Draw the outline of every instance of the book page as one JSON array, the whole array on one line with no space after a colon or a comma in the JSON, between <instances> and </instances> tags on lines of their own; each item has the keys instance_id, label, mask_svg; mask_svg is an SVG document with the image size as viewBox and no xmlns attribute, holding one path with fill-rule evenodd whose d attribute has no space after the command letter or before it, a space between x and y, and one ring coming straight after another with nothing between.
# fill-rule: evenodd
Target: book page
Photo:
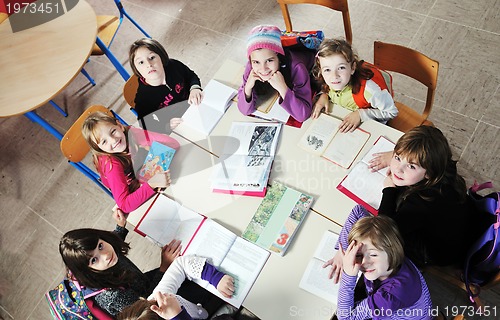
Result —
<instances>
[{"instance_id":1,"label":"book page","mask_svg":"<svg viewBox=\"0 0 500 320\"><path fill-rule=\"evenodd\" d=\"M224 148L224 154L230 154L251 155L274 156L276 151L280 131L282 125L278 123L250 122L233 122L229 131L228 136L235 139L227 139Z\"/></svg>"},{"instance_id":2,"label":"book page","mask_svg":"<svg viewBox=\"0 0 500 320\"><path fill-rule=\"evenodd\" d=\"M382 197L383 184L384 180L387 175L387 168L383 168L375 172L371 172L368 163L373 158L373 154L379 152L392 151L394 148L394 144L385 137L381 136L363 158L353 167L351 171L339 185L337 188L357 202L361 201L372 207L373 209L378 210ZM366 208L371 212L374 213L370 208ZM355 197L353 198L350 194L351 194Z\"/></svg>"},{"instance_id":3,"label":"book page","mask_svg":"<svg viewBox=\"0 0 500 320\"><path fill-rule=\"evenodd\" d=\"M266 186L273 159L272 157L260 156L244 156L236 154L222 160L214 166L211 178L212 183L211 187L214 189L230 190L237 191L243 190L252 191L260 191Z\"/></svg>"},{"instance_id":4,"label":"book page","mask_svg":"<svg viewBox=\"0 0 500 320\"><path fill-rule=\"evenodd\" d=\"M339 130L335 135L322 155L325 158L343 167L348 169L351 165L363 147L370 137L370 133L360 129L357 129L352 132L341 133Z\"/></svg>"},{"instance_id":5,"label":"book page","mask_svg":"<svg viewBox=\"0 0 500 320\"><path fill-rule=\"evenodd\" d=\"M181 244L186 247L191 238L205 218L201 215L182 206L173 200L164 195L160 194L134 229L139 233L145 235L159 246L164 246L174 239L181 240Z\"/></svg>"},{"instance_id":6,"label":"book page","mask_svg":"<svg viewBox=\"0 0 500 320\"><path fill-rule=\"evenodd\" d=\"M337 250L334 249L336 243L338 238L338 235L330 231L325 231L325 232L316 250L305 271L299 284L299 287L320 297L334 304L337 304L339 284L334 284L332 279L328 279L330 268L322 268L323 264L334 256Z\"/></svg>"},{"instance_id":7,"label":"book page","mask_svg":"<svg viewBox=\"0 0 500 320\"><path fill-rule=\"evenodd\" d=\"M290 115L279 103L279 99L276 99L270 110L267 111L267 113L262 112L257 109L257 110L252 113L252 115L256 116L256 117L268 120L273 120L278 121L282 123L287 123L290 116Z\"/></svg>"},{"instance_id":8,"label":"book page","mask_svg":"<svg viewBox=\"0 0 500 320\"><path fill-rule=\"evenodd\" d=\"M200 105L190 105L182 117L184 123L190 127L206 135L209 135L220 119L229 105L232 98L236 95L236 91L232 88L225 85L215 80L211 80L204 89L202 101Z\"/></svg>"},{"instance_id":9,"label":"book page","mask_svg":"<svg viewBox=\"0 0 500 320\"><path fill-rule=\"evenodd\" d=\"M305 150L317 155L321 155L327 147L329 143L332 139L338 130L338 127L341 122L341 120L335 118L322 113L317 119L313 120L311 124L305 133L299 141L298 145Z\"/></svg>"}]
</instances>

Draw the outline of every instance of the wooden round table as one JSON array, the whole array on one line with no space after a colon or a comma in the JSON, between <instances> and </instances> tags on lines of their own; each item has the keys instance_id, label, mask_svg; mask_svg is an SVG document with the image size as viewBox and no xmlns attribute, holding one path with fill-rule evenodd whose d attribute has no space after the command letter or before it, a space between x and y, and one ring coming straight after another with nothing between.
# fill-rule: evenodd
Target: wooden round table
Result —
<instances>
[{"instance_id":1,"label":"wooden round table","mask_svg":"<svg viewBox=\"0 0 500 320\"><path fill-rule=\"evenodd\" d=\"M46 103L64 89L80 71L81 67L86 63L96 39L97 25L95 12L86 1L80 0L76 6L64 14L55 19L35 27L13 33L9 21L16 13L0 24L0 75L3 83L0 87L0 117L6 117L24 114L29 118L45 127L40 121L45 121L31 111ZM59 138L55 133L51 132Z\"/></svg>"}]
</instances>

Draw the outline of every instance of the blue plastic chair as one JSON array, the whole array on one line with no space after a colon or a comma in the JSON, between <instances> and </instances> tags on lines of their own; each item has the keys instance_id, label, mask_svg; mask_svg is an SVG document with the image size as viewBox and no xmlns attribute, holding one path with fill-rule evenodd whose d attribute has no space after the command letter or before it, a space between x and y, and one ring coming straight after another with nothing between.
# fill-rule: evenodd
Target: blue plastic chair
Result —
<instances>
[{"instance_id":1,"label":"blue plastic chair","mask_svg":"<svg viewBox=\"0 0 500 320\"><path fill-rule=\"evenodd\" d=\"M83 137L81 128L84 121L91 113L98 111L104 112L117 118L122 124L127 125L127 123L111 110L101 105L93 105L85 111L83 113L66 132L61 141L60 146L63 155L68 159L68 163L77 169L94 182L110 196L112 197L111 191L103 184L98 174L83 163L81 162L90 151L90 147Z\"/></svg>"}]
</instances>

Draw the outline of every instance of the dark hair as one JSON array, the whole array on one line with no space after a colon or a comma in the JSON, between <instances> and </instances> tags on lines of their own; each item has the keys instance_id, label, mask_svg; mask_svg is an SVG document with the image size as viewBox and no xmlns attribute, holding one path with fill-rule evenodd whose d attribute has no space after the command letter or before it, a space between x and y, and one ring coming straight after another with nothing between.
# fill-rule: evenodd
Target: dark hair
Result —
<instances>
[{"instance_id":1,"label":"dark hair","mask_svg":"<svg viewBox=\"0 0 500 320\"><path fill-rule=\"evenodd\" d=\"M151 310L151 306L157 305L156 301L152 300L147 300L142 298L122 310L117 316L117 320L154 320L161 319L155 312Z\"/></svg>"},{"instance_id":2,"label":"dark hair","mask_svg":"<svg viewBox=\"0 0 500 320\"><path fill-rule=\"evenodd\" d=\"M405 256L403 247L404 243L402 237L396 224L391 217L381 215L375 216L364 217L358 220L353 226L348 236L348 244L355 240L358 241L365 239L369 239L378 250L386 251L388 258L389 270L393 269L391 275L398 271L402 264Z\"/></svg>"},{"instance_id":3,"label":"dark hair","mask_svg":"<svg viewBox=\"0 0 500 320\"><path fill-rule=\"evenodd\" d=\"M103 112L94 112L86 118L82 126L82 134L89 146L92 152L94 165L101 176L103 175L102 169L99 163L100 157L105 157L107 160L106 166L108 162L111 167L110 157L115 157L122 165L124 169L124 174L129 178L131 182L128 187L130 193L136 190L140 187L140 183L136 178L131 157L129 151L129 146L136 143L134 141L130 141L129 134L129 127L122 127L127 139L127 148L124 152L111 154L103 151L99 146L100 137L98 135L98 123L107 123L113 125L120 125L117 119Z\"/></svg>"},{"instance_id":4,"label":"dark hair","mask_svg":"<svg viewBox=\"0 0 500 320\"><path fill-rule=\"evenodd\" d=\"M163 46L156 40L148 38L142 38L135 41L131 46L129 50L129 62L132 70L135 75L140 78L144 78L140 73L135 66L134 62L136 53L139 48L144 47L157 54L158 54L162 62L164 69L168 65L169 61L169 57L167 52Z\"/></svg>"},{"instance_id":5,"label":"dark hair","mask_svg":"<svg viewBox=\"0 0 500 320\"><path fill-rule=\"evenodd\" d=\"M369 68L363 65L363 60L359 60L358 56L353 49L350 43L343 39L338 39L324 39L320 46L316 55L315 64L312 73L316 80L321 86L321 91L328 94L329 90L330 90L321 73L321 65L320 67L319 57L327 57L335 54L339 54L343 55L347 62L351 64L351 68L355 63L355 72L351 75L349 84L351 85L353 95L354 94L358 93L361 87L361 79L370 80L374 75L373 71Z\"/></svg>"},{"instance_id":6,"label":"dark hair","mask_svg":"<svg viewBox=\"0 0 500 320\"><path fill-rule=\"evenodd\" d=\"M421 181L407 188L398 201L398 205L409 195L413 193L418 193L423 199L432 200L428 191L433 190L442 195L444 187L451 187L458 195L462 203L466 198L466 185L464 179L458 174L456 163L452 158L452 154L451 149L446 138L438 128L423 125L414 128L403 135L398 141L394 149L394 153L398 155L406 158L410 161L416 163L426 170L425 178Z\"/></svg>"},{"instance_id":7,"label":"dark hair","mask_svg":"<svg viewBox=\"0 0 500 320\"><path fill-rule=\"evenodd\" d=\"M279 63L279 70L282 74L285 80L285 82L288 88L293 89L293 85L291 77L291 60L289 51L285 49L285 55L282 55L274 51L278 57ZM267 82L256 81L254 87L255 92L258 96L262 96L266 95L274 90L276 90Z\"/></svg>"},{"instance_id":8,"label":"dark hair","mask_svg":"<svg viewBox=\"0 0 500 320\"><path fill-rule=\"evenodd\" d=\"M129 283L133 276L125 270L121 270L117 265L102 271L93 269L89 266L90 252L96 249L99 239L109 243L113 248L119 259L127 254L130 248L129 244L123 241L119 236L114 233L109 231L87 228L77 229L68 232L61 238L59 246L59 251L69 273L73 277L82 285L92 288L117 288Z\"/></svg>"}]
</instances>

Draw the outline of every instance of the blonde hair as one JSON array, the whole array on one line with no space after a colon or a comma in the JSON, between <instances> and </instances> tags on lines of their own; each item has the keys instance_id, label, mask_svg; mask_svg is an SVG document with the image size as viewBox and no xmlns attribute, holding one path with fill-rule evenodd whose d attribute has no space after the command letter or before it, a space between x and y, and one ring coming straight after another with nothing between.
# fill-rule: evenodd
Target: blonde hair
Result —
<instances>
[{"instance_id":1,"label":"blonde hair","mask_svg":"<svg viewBox=\"0 0 500 320\"><path fill-rule=\"evenodd\" d=\"M150 301L142 298L131 305L123 309L117 316L117 320L156 320L160 319L158 315L150 309L152 305L156 305L156 301Z\"/></svg>"},{"instance_id":2,"label":"blonde hair","mask_svg":"<svg viewBox=\"0 0 500 320\"><path fill-rule=\"evenodd\" d=\"M128 186L131 193L140 187L140 183L135 177L135 175L131 157L128 151L128 146L130 142L128 136L129 127L125 127L119 123L117 119L103 112L98 111L90 114L83 123L82 128L82 134L89 146L93 155L93 163L100 175L103 174L99 161L100 157L106 157L107 161L105 164L110 164L110 157L116 158L123 166L125 175L132 179L132 183ZM118 125L122 127L126 137L127 137L127 148L124 152L118 153L109 153L102 150L99 146L100 136L99 137L98 126L103 123L107 123L111 125Z\"/></svg>"},{"instance_id":3,"label":"blonde hair","mask_svg":"<svg viewBox=\"0 0 500 320\"><path fill-rule=\"evenodd\" d=\"M350 43L343 39L338 38L336 39L324 39L320 46L316 55L315 63L311 74L314 76L316 81L321 84L322 92L327 93L329 92L329 88L324 79L321 72L321 67L319 59L320 57L325 58L337 54L341 54L352 67L355 65L355 71L352 75L349 82L352 88L354 94L358 93L361 87L361 79L371 79L374 75L372 69L363 66L363 61L359 59L358 55L353 49Z\"/></svg>"},{"instance_id":4,"label":"blonde hair","mask_svg":"<svg viewBox=\"0 0 500 320\"><path fill-rule=\"evenodd\" d=\"M379 250L385 251L387 253L389 265L389 270L393 270L391 274L393 274L398 271L404 260L404 243L398 228L394 221L389 216L371 216L359 219L352 228L348 236L348 242L359 241L365 239L370 240L375 247Z\"/></svg>"}]
</instances>

